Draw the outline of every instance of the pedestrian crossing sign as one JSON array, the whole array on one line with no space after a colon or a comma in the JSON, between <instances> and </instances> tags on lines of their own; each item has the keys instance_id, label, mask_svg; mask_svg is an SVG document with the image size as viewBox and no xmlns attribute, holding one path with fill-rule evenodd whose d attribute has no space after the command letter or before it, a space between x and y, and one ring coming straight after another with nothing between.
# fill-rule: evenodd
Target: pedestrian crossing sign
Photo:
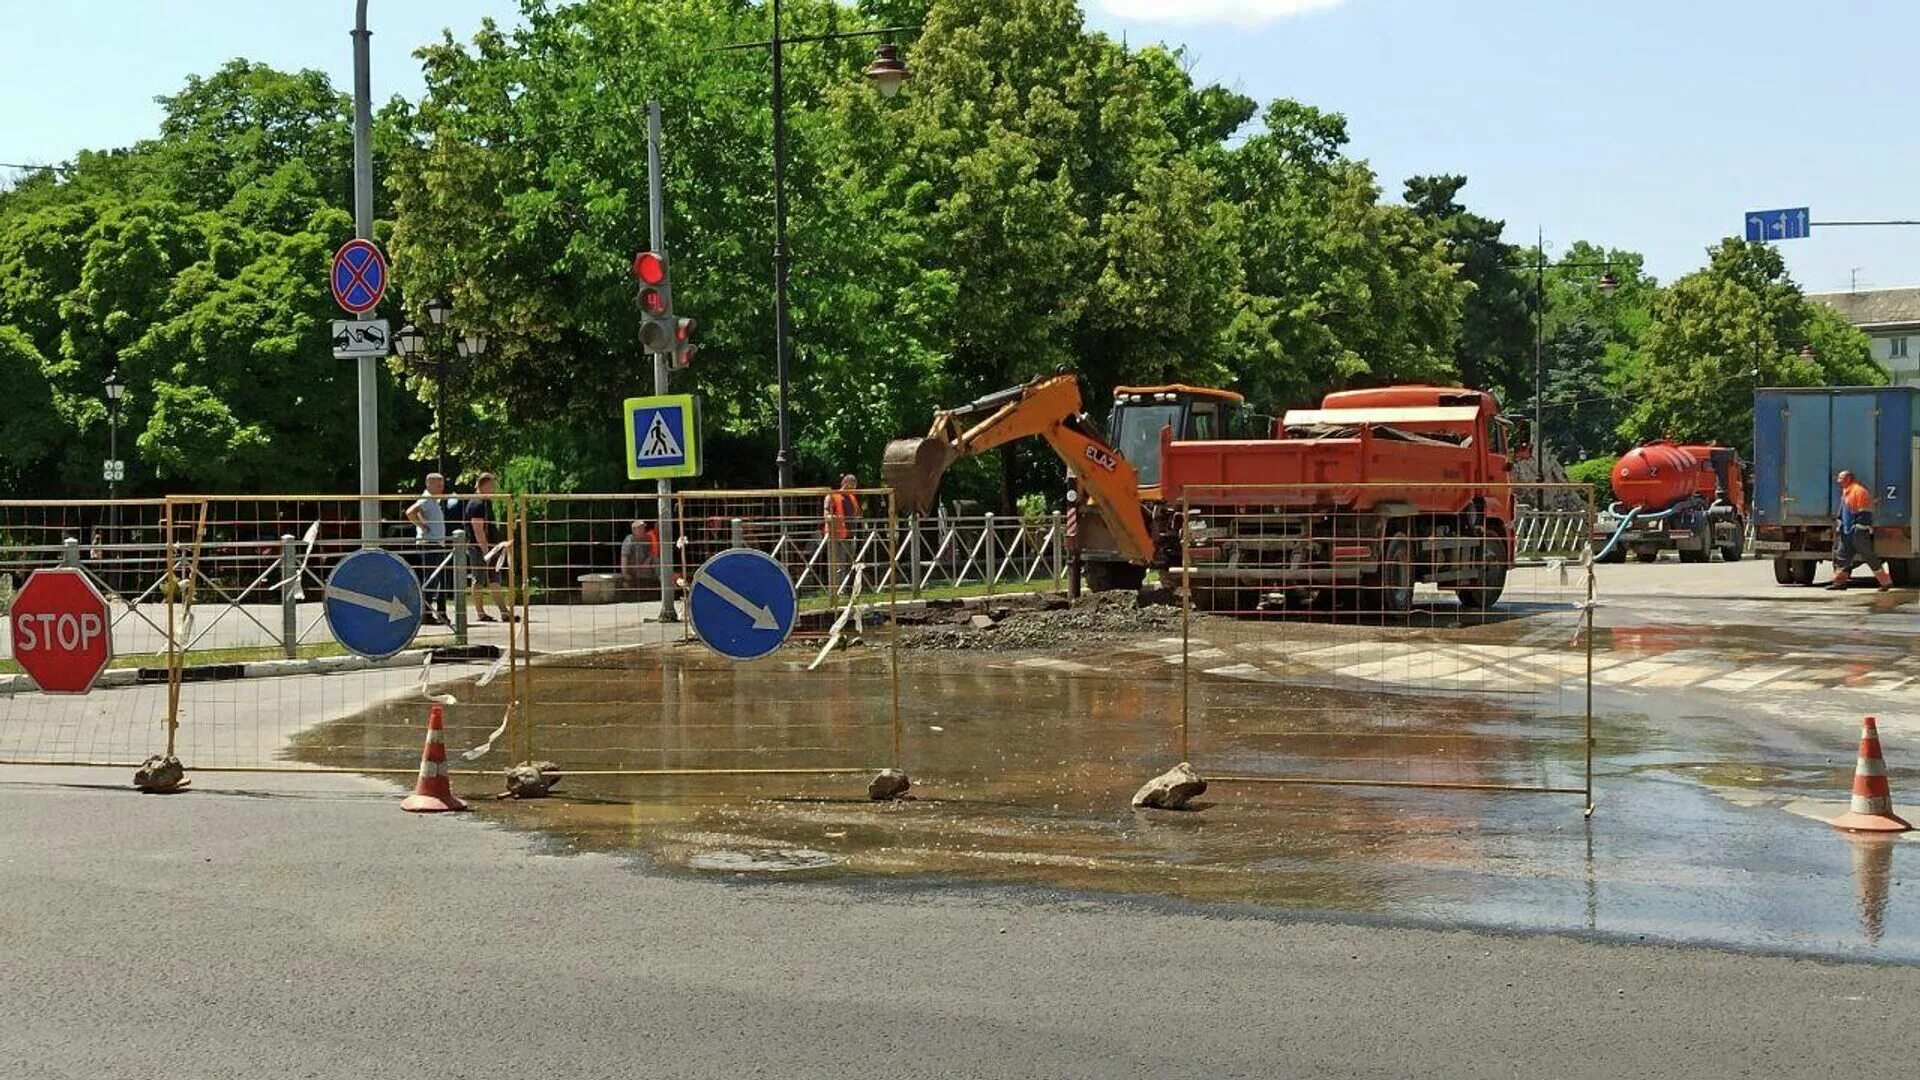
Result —
<instances>
[{"instance_id":1,"label":"pedestrian crossing sign","mask_svg":"<svg viewBox=\"0 0 1920 1080\"><path fill-rule=\"evenodd\" d=\"M692 478L702 474L698 443L700 427L698 400L690 394L627 399L624 404L628 477L633 480Z\"/></svg>"}]
</instances>

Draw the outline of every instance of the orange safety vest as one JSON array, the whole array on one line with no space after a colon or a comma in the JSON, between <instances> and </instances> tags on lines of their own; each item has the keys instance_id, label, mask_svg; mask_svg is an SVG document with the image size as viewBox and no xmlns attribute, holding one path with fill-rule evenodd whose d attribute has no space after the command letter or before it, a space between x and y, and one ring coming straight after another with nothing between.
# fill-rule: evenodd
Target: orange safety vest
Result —
<instances>
[{"instance_id":1,"label":"orange safety vest","mask_svg":"<svg viewBox=\"0 0 1920 1080\"><path fill-rule=\"evenodd\" d=\"M835 539L844 540L851 538L851 532L848 522L859 515L859 506L857 497L850 492L836 491L829 494L826 499L826 512L832 524Z\"/></svg>"},{"instance_id":2,"label":"orange safety vest","mask_svg":"<svg viewBox=\"0 0 1920 1080\"><path fill-rule=\"evenodd\" d=\"M1843 501L1848 510L1858 513L1864 511L1870 511L1873 507L1873 499L1869 490L1856 479L1845 487L1842 494Z\"/></svg>"}]
</instances>

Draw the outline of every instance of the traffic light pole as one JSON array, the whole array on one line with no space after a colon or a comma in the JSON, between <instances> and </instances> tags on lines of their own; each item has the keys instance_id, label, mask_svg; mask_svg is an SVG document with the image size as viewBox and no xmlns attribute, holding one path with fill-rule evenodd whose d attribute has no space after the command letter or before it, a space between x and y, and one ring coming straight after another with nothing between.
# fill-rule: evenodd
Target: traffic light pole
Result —
<instances>
[{"instance_id":1,"label":"traffic light pole","mask_svg":"<svg viewBox=\"0 0 1920 1080\"><path fill-rule=\"evenodd\" d=\"M661 106L657 100L647 103L650 237L651 250L665 259L668 253L665 232L665 201L661 154ZM659 557L660 622L668 624L679 621L675 605L673 567L677 561L673 534L672 481L660 478L657 482ZM652 354L655 395L666 395L669 391L671 353L657 351ZM697 432L686 432L688 438L697 438Z\"/></svg>"},{"instance_id":2,"label":"traffic light pole","mask_svg":"<svg viewBox=\"0 0 1920 1080\"><path fill-rule=\"evenodd\" d=\"M354 90L353 142L355 234L359 239L373 240L374 204L372 160L372 122L369 33L367 26L367 0L357 0L356 26L353 32ZM378 496L380 489L377 386L378 370L376 357L364 356L357 359L358 436L361 533L363 544L377 544L380 529Z\"/></svg>"}]
</instances>

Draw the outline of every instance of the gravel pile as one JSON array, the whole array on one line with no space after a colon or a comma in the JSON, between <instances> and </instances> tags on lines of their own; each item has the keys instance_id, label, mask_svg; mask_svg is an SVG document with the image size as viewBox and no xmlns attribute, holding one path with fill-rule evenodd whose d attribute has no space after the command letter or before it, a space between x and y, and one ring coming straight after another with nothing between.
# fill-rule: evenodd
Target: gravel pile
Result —
<instances>
[{"instance_id":1,"label":"gravel pile","mask_svg":"<svg viewBox=\"0 0 1920 1080\"><path fill-rule=\"evenodd\" d=\"M982 609L944 609L929 613L927 626L907 626L903 620L901 646L925 650L1017 651L1057 650L1096 640L1133 638L1156 632L1178 632L1182 613L1177 605L1155 602L1129 590L1090 595L1070 606L1059 600L1041 609L988 608L984 613L993 620L990 626L976 627L969 623Z\"/></svg>"}]
</instances>

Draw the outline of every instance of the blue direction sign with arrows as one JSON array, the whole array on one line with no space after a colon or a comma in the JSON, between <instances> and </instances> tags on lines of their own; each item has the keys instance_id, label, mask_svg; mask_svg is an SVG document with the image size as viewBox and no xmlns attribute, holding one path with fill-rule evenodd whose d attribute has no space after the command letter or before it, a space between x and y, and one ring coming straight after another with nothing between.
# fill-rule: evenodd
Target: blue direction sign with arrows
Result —
<instances>
[{"instance_id":1,"label":"blue direction sign with arrows","mask_svg":"<svg viewBox=\"0 0 1920 1080\"><path fill-rule=\"evenodd\" d=\"M1745 238L1751 242L1766 242L1809 238L1811 228L1809 207L1787 209L1748 211L1745 217Z\"/></svg>"},{"instance_id":2,"label":"blue direction sign with arrows","mask_svg":"<svg viewBox=\"0 0 1920 1080\"><path fill-rule=\"evenodd\" d=\"M421 625L422 609L420 583L412 567L400 557L387 551L369 549L355 552L341 561L327 579L324 609L326 620L336 639L347 649L368 659L384 659L398 653L414 639Z\"/></svg>"},{"instance_id":3,"label":"blue direction sign with arrows","mask_svg":"<svg viewBox=\"0 0 1920 1080\"><path fill-rule=\"evenodd\" d=\"M779 649L793 630L797 616L797 596L793 583L782 565L758 550L732 549L713 556L697 570L687 598L689 618L701 640L722 655L739 662L761 658Z\"/></svg>"}]
</instances>

